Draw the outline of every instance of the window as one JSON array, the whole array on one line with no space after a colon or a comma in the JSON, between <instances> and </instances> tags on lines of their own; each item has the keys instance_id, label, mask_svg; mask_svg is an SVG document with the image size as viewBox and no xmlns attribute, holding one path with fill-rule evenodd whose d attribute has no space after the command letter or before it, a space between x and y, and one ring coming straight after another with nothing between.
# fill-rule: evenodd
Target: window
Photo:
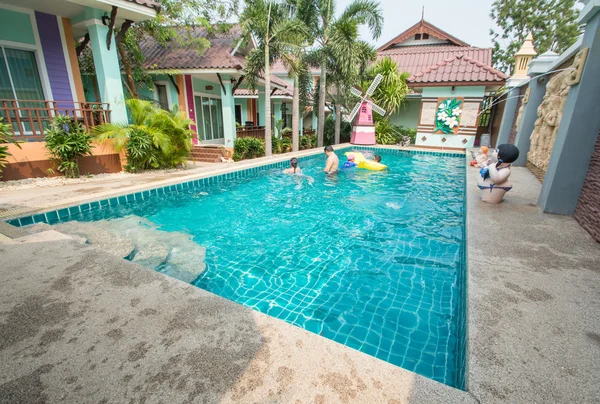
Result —
<instances>
[{"instance_id":1,"label":"window","mask_svg":"<svg viewBox=\"0 0 600 404\"><path fill-rule=\"evenodd\" d=\"M167 92L167 86L163 84L155 84L155 98L156 100L159 104L161 108L168 111L170 109Z\"/></svg>"},{"instance_id":2,"label":"window","mask_svg":"<svg viewBox=\"0 0 600 404\"><path fill-rule=\"evenodd\" d=\"M415 38L413 39L417 40L421 40L421 34L415 34Z\"/></svg>"},{"instance_id":3,"label":"window","mask_svg":"<svg viewBox=\"0 0 600 404\"><path fill-rule=\"evenodd\" d=\"M45 108L44 102L30 102L32 101L45 99L35 55L33 51L14 49L0 46L0 99L16 100L18 108ZM15 121L17 112L11 112L10 117L13 122L13 130L18 131L18 127ZM31 132L31 123L24 121L23 126L26 132ZM47 111L38 111L42 115L47 116ZM21 111L18 118L24 117L25 112ZM6 119L6 113L2 112L1 116ZM39 132L39 127L35 129Z\"/></svg>"},{"instance_id":4,"label":"window","mask_svg":"<svg viewBox=\"0 0 600 404\"><path fill-rule=\"evenodd\" d=\"M429 39L429 34L425 33L422 35L422 39L424 40Z\"/></svg>"},{"instance_id":5,"label":"window","mask_svg":"<svg viewBox=\"0 0 600 404\"><path fill-rule=\"evenodd\" d=\"M195 96L196 121L199 138L204 141L216 140L224 138L224 128L223 121L222 104L220 99L204 96Z\"/></svg>"}]
</instances>

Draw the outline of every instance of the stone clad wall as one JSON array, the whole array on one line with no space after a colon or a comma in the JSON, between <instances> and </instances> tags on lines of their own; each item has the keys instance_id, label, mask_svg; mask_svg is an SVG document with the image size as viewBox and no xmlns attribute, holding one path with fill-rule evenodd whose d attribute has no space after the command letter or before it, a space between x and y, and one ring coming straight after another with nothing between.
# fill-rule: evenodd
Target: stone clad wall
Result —
<instances>
[{"instance_id":1,"label":"stone clad wall","mask_svg":"<svg viewBox=\"0 0 600 404\"><path fill-rule=\"evenodd\" d=\"M516 136L518 129L518 125L520 122L520 117L521 117L524 105L523 102L523 98L527 90L528 85L523 85L520 89L518 102L513 121L513 125L510 133L508 143L510 144L514 144Z\"/></svg>"},{"instance_id":2,"label":"stone clad wall","mask_svg":"<svg viewBox=\"0 0 600 404\"><path fill-rule=\"evenodd\" d=\"M570 88L566 81L569 75L570 71L563 71L553 76L549 81L546 87L546 93L537 111L538 118L535 123L534 129L531 135L531 140L530 149L527 156L529 161L538 168L545 172L547 168L562 116L562 114Z\"/></svg>"},{"instance_id":3,"label":"stone clad wall","mask_svg":"<svg viewBox=\"0 0 600 404\"><path fill-rule=\"evenodd\" d=\"M600 134L599 132L586 178L575 212L573 216L584 229L589 232L596 241L600 243Z\"/></svg>"},{"instance_id":4,"label":"stone clad wall","mask_svg":"<svg viewBox=\"0 0 600 404\"><path fill-rule=\"evenodd\" d=\"M542 102L537 111L538 119L536 120L534 129L531 135L531 143L528 155L528 163L532 164L544 174L547 169L548 165L566 101L570 87L564 82L571 71L567 70L565 71L557 71L548 76L549 81L546 87L546 93ZM554 70L561 70L571 67L575 58L572 56Z\"/></svg>"}]
</instances>

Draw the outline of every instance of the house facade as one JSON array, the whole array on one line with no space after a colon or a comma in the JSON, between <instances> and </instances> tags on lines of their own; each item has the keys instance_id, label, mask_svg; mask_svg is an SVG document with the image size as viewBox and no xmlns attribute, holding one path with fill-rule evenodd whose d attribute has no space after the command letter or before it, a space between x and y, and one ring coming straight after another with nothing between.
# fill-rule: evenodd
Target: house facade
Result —
<instances>
[{"instance_id":1,"label":"house facade","mask_svg":"<svg viewBox=\"0 0 600 404\"><path fill-rule=\"evenodd\" d=\"M137 90L141 98L154 100L166 109L170 109L174 106L186 111L188 115L195 123L192 129L197 133L193 140L194 144L199 146L220 145L230 148L237 137L253 137L264 138L264 127L266 119L265 84L263 79L259 78L257 88L253 90L249 89L244 76L245 57L255 45L251 42L245 46L239 27L235 26L226 32L209 33L203 28L197 27L192 30L192 35L197 38L204 38L210 40L210 47L203 52L198 53L195 49L174 43L161 44L150 37L145 38L139 45L146 59L144 67L153 79L153 89L141 85ZM271 74L271 114L272 126L276 132L277 122L282 121L281 129L291 127L293 84L280 74Z\"/></svg>"},{"instance_id":2,"label":"house facade","mask_svg":"<svg viewBox=\"0 0 600 404\"><path fill-rule=\"evenodd\" d=\"M3 180L44 176L47 169L52 167L46 155L43 140L52 118L57 115L70 114L88 128L104 122L126 121L127 117L118 58L112 30L128 21L138 22L154 18L161 6L149 0L88 0L84 2L72 0L0 0L0 116L12 129L17 139L24 142L21 149L11 148L12 158L3 173ZM98 99L89 102L86 97L77 58L79 50L77 44L82 40L91 46L98 85ZM120 171L121 167L118 156L112 148L96 147L94 156L83 158L81 171L91 173Z\"/></svg>"},{"instance_id":3,"label":"house facade","mask_svg":"<svg viewBox=\"0 0 600 404\"><path fill-rule=\"evenodd\" d=\"M408 95L406 104L391 116L392 123L410 128L417 129L416 145L420 147L459 149L473 147L478 136L491 128L480 128L480 115L485 98L504 86L507 76L491 67L492 61L492 49L473 47L422 19L417 23L389 41L378 49L378 59L389 57L397 64L399 73L407 72L411 74L407 82L412 94Z\"/></svg>"}]
</instances>

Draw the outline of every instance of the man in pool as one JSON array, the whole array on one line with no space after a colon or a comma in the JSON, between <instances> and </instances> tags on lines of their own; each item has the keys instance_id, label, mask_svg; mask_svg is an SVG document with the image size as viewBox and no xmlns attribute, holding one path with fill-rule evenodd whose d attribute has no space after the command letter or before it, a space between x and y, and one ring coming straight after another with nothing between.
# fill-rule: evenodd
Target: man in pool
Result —
<instances>
[{"instance_id":1,"label":"man in pool","mask_svg":"<svg viewBox=\"0 0 600 404\"><path fill-rule=\"evenodd\" d=\"M337 156L334 151L333 147L330 145L324 148L324 151L327 157L326 165L324 171L328 174L334 174L338 172L339 164L339 160Z\"/></svg>"}]
</instances>

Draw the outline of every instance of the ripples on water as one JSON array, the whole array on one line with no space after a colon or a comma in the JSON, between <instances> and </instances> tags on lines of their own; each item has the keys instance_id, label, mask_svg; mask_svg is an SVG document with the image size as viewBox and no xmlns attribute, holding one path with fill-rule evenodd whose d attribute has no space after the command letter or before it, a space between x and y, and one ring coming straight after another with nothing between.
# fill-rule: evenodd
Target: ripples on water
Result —
<instances>
[{"instance_id":1,"label":"ripples on water","mask_svg":"<svg viewBox=\"0 0 600 404\"><path fill-rule=\"evenodd\" d=\"M464 237L464 159L426 155L380 154L390 170L379 172L359 170L344 171L332 178L323 175L324 155L316 156L300 164L305 174L315 179L313 184L308 178L283 175L280 170L272 170L249 180L234 180L189 191L187 195L169 195L88 215L87 220L124 216L134 214L148 218L162 230L189 233L195 242L206 248L206 270L193 284L199 287L400 366L447 384L456 385L458 367L457 340L460 291L457 276L463 269L461 250Z\"/></svg>"}]
</instances>

